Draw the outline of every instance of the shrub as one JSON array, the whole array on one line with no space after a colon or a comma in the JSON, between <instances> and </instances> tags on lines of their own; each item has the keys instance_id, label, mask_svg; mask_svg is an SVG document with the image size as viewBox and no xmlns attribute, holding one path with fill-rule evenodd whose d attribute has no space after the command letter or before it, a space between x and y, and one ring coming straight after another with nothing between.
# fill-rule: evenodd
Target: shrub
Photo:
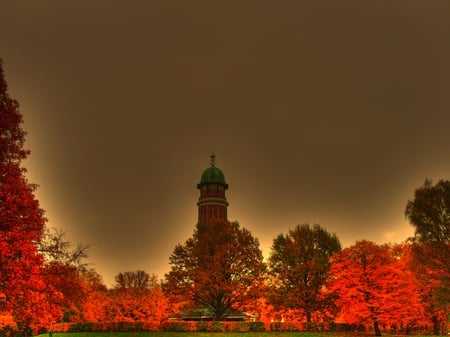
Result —
<instances>
[{"instance_id":1,"label":"shrub","mask_svg":"<svg viewBox=\"0 0 450 337\"><path fill-rule=\"evenodd\" d=\"M270 329L272 331L301 331L301 329L296 323L292 322L273 322L272 324L271 322Z\"/></svg>"},{"instance_id":2,"label":"shrub","mask_svg":"<svg viewBox=\"0 0 450 337\"><path fill-rule=\"evenodd\" d=\"M248 322L204 321L168 321L163 324L162 327L164 331L173 332L257 332L264 331L264 322Z\"/></svg>"}]
</instances>

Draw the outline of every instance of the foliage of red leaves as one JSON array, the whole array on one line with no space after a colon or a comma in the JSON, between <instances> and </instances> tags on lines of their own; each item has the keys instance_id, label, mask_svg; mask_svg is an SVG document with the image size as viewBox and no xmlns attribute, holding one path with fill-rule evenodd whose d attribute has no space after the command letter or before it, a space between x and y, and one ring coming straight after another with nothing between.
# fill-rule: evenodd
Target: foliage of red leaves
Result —
<instances>
[{"instance_id":1,"label":"foliage of red leaves","mask_svg":"<svg viewBox=\"0 0 450 337\"><path fill-rule=\"evenodd\" d=\"M42 256L38 253L36 245L42 235L45 223L43 211L34 195L36 185L30 184L25 177L26 170L21 165L21 161L25 159L29 152L23 148L25 140L25 132L21 129L22 117L19 111L19 106L18 102L10 98L7 92L7 85L4 78L2 65L0 60L0 293L3 298L0 309L1 313L10 313L19 327L37 327L43 325L49 325L59 314L58 308L54 304L53 300L58 294L48 291L41 272L43 261Z\"/></svg>"}]
</instances>

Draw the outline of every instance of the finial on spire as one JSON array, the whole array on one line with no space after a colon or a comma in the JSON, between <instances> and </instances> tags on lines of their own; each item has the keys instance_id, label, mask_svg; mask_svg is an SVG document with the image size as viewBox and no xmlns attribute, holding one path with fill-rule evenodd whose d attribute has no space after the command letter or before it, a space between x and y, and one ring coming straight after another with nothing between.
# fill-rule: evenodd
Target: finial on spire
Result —
<instances>
[{"instance_id":1,"label":"finial on spire","mask_svg":"<svg viewBox=\"0 0 450 337\"><path fill-rule=\"evenodd\" d=\"M210 164L213 168L215 165L215 155L213 151L210 157Z\"/></svg>"}]
</instances>

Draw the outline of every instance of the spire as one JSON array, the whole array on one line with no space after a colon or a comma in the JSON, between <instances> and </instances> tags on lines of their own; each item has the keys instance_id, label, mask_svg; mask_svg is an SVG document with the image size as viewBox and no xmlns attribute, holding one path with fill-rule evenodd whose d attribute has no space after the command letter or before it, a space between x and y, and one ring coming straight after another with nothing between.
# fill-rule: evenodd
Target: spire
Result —
<instances>
[{"instance_id":1,"label":"spire","mask_svg":"<svg viewBox=\"0 0 450 337\"><path fill-rule=\"evenodd\" d=\"M211 167L215 167L215 156L214 152L213 152L210 157L210 163Z\"/></svg>"}]
</instances>

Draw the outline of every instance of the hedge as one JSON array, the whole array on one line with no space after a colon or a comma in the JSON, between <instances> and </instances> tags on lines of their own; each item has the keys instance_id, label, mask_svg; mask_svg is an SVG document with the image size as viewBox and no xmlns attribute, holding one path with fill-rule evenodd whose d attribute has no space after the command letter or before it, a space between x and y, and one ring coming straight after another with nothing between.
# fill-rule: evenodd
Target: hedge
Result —
<instances>
[{"instance_id":1,"label":"hedge","mask_svg":"<svg viewBox=\"0 0 450 337\"><path fill-rule=\"evenodd\" d=\"M258 332L265 331L264 322L244 322L222 321L166 321L162 326L163 331L176 332Z\"/></svg>"}]
</instances>

